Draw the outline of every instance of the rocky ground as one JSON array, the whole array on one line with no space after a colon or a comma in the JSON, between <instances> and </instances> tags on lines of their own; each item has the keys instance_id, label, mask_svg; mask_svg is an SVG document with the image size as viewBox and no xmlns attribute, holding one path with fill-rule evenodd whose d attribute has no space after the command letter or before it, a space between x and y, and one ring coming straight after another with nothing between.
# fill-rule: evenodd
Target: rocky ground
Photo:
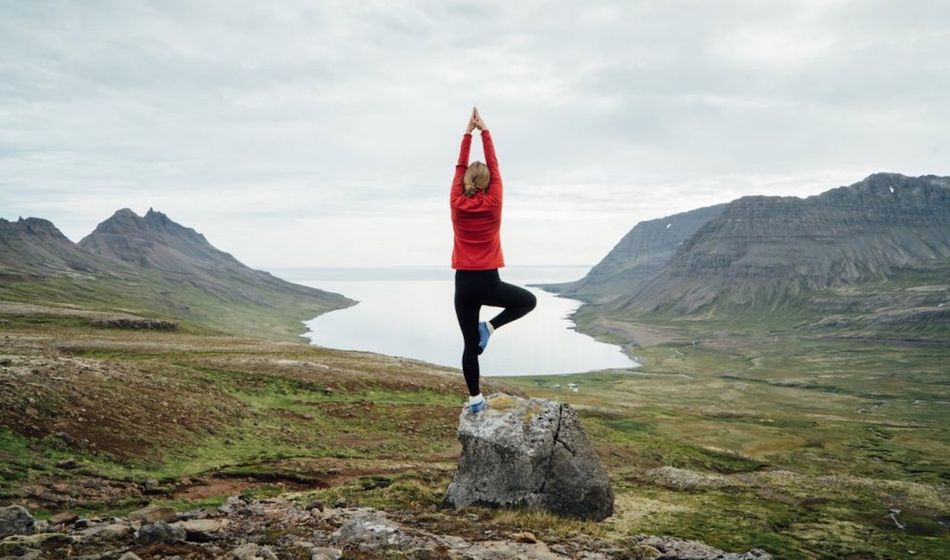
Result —
<instances>
[{"instance_id":1,"label":"rocky ground","mask_svg":"<svg viewBox=\"0 0 950 560\"><path fill-rule=\"evenodd\" d=\"M500 534L492 530L478 531L479 513L470 513L473 529L465 534L448 534L435 529L438 512L423 518L366 507L348 507L342 500L328 507L316 500L305 504L285 497L260 500L231 496L221 506L181 512L169 507L150 506L132 512L124 517L81 518L67 513L36 522L25 509L14 506L0 509L0 535L15 532L0 542L0 557L4 560L35 560L69 558L80 560L150 560L195 559L266 560L288 559L317 560L406 558L437 559L611 560L626 559L765 560L773 556L758 550L733 554L690 540L636 534L617 541L578 536L564 543L545 543L528 531Z\"/></svg>"}]
</instances>

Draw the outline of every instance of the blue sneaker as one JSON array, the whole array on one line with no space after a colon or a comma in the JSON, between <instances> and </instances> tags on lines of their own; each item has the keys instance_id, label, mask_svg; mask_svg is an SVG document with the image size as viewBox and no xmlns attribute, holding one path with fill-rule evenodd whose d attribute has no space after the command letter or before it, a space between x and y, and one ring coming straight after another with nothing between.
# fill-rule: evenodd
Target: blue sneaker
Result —
<instances>
[{"instance_id":1,"label":"blue sneaker","mask_svg":"<svg viewBox=\"0 0 950 560\"><path fill-rule=\"evenodd\" d=\"M469 407L470 412L476 414L483 411L486 407L487 400L483 400L474 404L470 404Z\"/></svg>"},{"instance_id":2,"label":"blue sneaker","mask_svg":"<svg viewBox=\"0 0 950 560\"><path fill-rule=\"evenodd\" d=\"M482 352L487 345L489 338L491 334L488 329L486 322L480 322L478 326L479 328L479 347Z\"/></svg>"}]
</instances>

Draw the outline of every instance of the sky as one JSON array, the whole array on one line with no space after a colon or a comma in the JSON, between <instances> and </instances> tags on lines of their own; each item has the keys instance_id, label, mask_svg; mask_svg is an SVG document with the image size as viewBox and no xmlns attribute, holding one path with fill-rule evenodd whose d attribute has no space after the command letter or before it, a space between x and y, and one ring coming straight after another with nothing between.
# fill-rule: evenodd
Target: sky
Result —
<instances>
[{"instance_id":1,"label":"sky","mask_svg":"<svg viewBox=\"0 0 950 560\"><path fill-rule=\"evenodd\" d=\"M750 195L806 196L859 181L873 172L950 175L950 1L595 1L575 2L501 1L92 1L0 0L0 218L43 217L76 242L120 208L161 211L254 268L449 265L452 245L448 191L471 106L477 105L494 139L506 192L501 234L507 265L595 264L638 222ZM477 133L470 160L484 160Z\"/></svg>"}]
</instances>

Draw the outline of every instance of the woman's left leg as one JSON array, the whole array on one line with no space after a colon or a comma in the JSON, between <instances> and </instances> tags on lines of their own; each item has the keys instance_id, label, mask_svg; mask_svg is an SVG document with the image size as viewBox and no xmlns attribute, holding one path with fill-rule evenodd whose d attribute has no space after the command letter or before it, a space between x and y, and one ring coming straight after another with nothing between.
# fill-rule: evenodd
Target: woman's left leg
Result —
<instances>
[{"instance_id":1,"label":"woman's left leg","mask_svg":"<svg viewBox=\"0 0 950 560\"><path fill-rule=\"evenodd\" d=\"M495 329L522 317L534 309L537 303L536 296L526 289L499 280L492 285L485 295L481 303L489 306L505 308L489 321Z\"/></svg>"},{"instance_id":2,"label":"woman's left leg","mask_svg":"<svg viewBox=\"0 0 950 560\"><path fill-rule=\"evenodd\" d=\"M477 396L480 392L480 369L478 360L479 348L479 338L478 323L480 304L466 295L467 290L457 284L454 301L458 322L463 336L464 346L462 358L462 364L463 374L470 396Z\"/></svg>"}]
</instances>

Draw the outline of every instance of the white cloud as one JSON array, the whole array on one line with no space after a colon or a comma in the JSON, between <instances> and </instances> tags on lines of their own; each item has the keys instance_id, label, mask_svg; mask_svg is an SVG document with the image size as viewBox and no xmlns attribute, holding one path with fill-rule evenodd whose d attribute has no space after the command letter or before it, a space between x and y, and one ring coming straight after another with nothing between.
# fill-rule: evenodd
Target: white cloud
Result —
<instances>
[{"instance_id":1,"label":"white cloud","mask_svg":"<svg viewBox=\"0 0 950 560\"><path fill-rule=\"evenodd\" d=\"M941 2L892 3L835 1L678 3L614 1L590 2L239 2L0 2L0 216L34 215L49 218L76 241L118 208L157 209L207 235L212 242L254 266L447 264L451 243L446 194L468 108L477 102L493 132L506 186L504 241L509 263L594 263L636 222L752 194L810 194L858 180L875 171L950 174L943 148L950 139L950 109L943 98L950 87L950 6ZM476 139L471 159L483 159Z\"/></svg>"}]
</instances>

